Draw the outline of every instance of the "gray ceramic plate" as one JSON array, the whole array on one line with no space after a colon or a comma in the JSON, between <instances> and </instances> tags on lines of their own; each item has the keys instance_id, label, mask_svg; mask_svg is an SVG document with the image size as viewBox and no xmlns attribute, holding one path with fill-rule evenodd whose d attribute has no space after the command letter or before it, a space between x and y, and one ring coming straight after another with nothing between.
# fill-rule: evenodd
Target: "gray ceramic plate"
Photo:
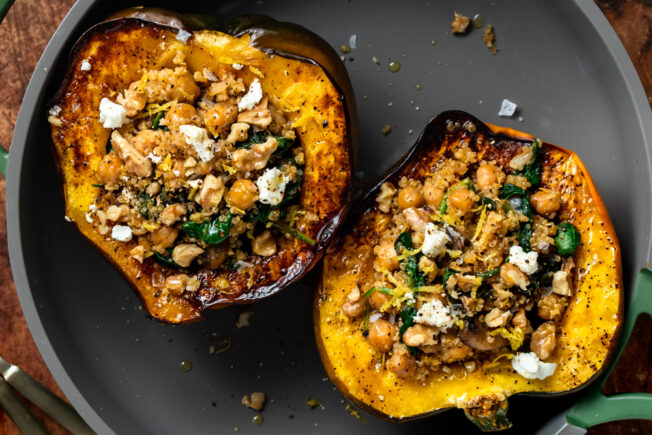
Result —
<instances>
[{"instance_id":1,"label":"gray ceramic plate","mask_svg":"<svg viewBox=\"0 0 652 435\"><path fill-rule=\"evenodd\" d=\"M63 203L50 147L45 103L60 83L70 46L83 30L109 13L128 5L122 1L86 1L76 4L53 37L39 63L25 95L11 148L7 202L11 262L23 310L40 351L63 391L88 422L100 433L221 433L234 431L264 433L413 433L472 429L459 412L449 412L421 422L397 425L365 415L366 425L351 416L322 368L314 343L311 313L312 292L317 277L314 272L296 286L253 306L251 326L235 329L238 307L208 313L206 321L183 327L166 326L147 318L127 283L64 219ZM226 19L245 12L265 13L281 20L300 23L326 38L335 48L349 42L350 35L357 34L357 47L345 62L354 83L360 116L360 146L357 173L362 182L371 182L403 154L432 115L447 109L463 109L486 121L520 129L577 152L594 176L613 219L623 248L625 282L629 289L636 271L650 258L650 154L652 116L636 73L617 37L591 0L527 1L354 1L318 2L287 0L200 2L155 1L155 5L185 12L211 13ZM549 399L523 397L510 401L517 432L531 431L575 400L576 396ZM498 55L492 56L483 44L480 30L459 38L448 34L453 10L469 14L479 13L496 28ZM242 395L263 390L269 398L261 428L250 423L254 413L239 404ZM518 103L520 118L498 118L497 113L503 97ZM231 339L233 347L220 355L210 354L208 336ZM193 370L185 374L178 368L183 359L192 360ZM306 404L306 396L317 398L324 405L311 410ZM389 60L399 60L402 70L392 74L387 67ZM386 137L380 131L388 123L393 131Z\"/></svg>"}]
</instances>

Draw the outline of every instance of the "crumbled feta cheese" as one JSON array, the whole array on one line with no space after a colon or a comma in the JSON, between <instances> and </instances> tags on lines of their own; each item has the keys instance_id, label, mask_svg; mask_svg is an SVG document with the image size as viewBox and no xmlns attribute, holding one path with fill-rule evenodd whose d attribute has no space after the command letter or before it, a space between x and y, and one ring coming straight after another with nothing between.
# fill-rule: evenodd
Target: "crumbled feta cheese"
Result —
<instances>
[{"instance_id":1,"label":"crumbled feta cheese","mask_svg":"<svg viewBox=\"0 0 652 435\"><path fill-rule=\"evenodd\" d=\"M95 212L97 209L96 203L95 205L94 203L89 206L89 211L91 212Z\"/></svg>"},{"instance_id":2,"label":"crumbled feta cheese","mask_svg":"<svg viewBox=\"0 0 652 435\"><path fill-rule=\"evenodd\" d=\"M121 127L126 122L126 111L124 107L118 104L112 102L106 98L102 98L99 108L100 112L99 120L103 125L104 128L112 129Z\"/></svg>"},{"instance_id":3,"label":"crumbled feta cheese","mask_svg":"<svg viewBox=\"0 0 652 435\"><path fill-rule=\"evenodd\" d=\"M553 374L556 368L556 363L550 363L542 362L534 352L530 352L528 353L517 353L512 360L511 364L515 371L522 376L528 379L544 379Z\"/></svg>"},{"instance_id":4,"label":"crumbled feta cheese","mask_svg":"<svg viewBox=\"0 0 652 435\"><path fill-rule=\"evenodd\" d=\"M202 73L207 80L212 81L218 81L218 77L209 69L207 68L203 68Z\"/></svg>"},{"instance_id":5,"label":"crumbled feta cheese","mask_svg":"<svg viewBox=\"0 0 652 435\"><path fill-rule=\"evenodd\" d=\"M194 148L199 158L204 162L210 161L214 156L213 147L216 143L209 138L206 129L192 125L182 125L178 128L186 137L187 144L192 145Z\"/></svg>"},{"instance_id":6,"label":"crumbled feta cheese","mask_svg":"<svg viewBox=\"0 0 652 435\"><path fill-rule=\"evenodd\" d=\"M154 164L158 164L161 162L162 158L162 157L155 155L152 150L146 157L148 159L154 163Z\"/></svg>"},{"instance_id":7,"label":"crumbled feta cheese","mask_svg":"<svg viewBox=\"0 0 652 435\"><path fill-rule=\"evenodd\" d=\"M132 238L132 231L130 227L125 225L115 225L112 229L111 237L115 240L123 242L129 242Z\"/></svg>"},{"instance_id":8,"label":"crumbled feta cheese","mask_svg":"<svg viewBox=\"0 0 652 435\"><path fill-rule=\"evenodd\" d=\"M446 244L450 241L448 236L444 231L438 230L434 223L430 222L426 224L424 238L421 251L424 255L431 257L438 257L445 249Z\"/></svg>"},{"instance_id":9,"label":"crumbled feta cheese","mask_svg":"<svg viewBox=\"0 0 652 435\"><path fill-rule=\"evenodd\" d=\"M192 188L199 188L202 183L202 181L201 179L197 179L195 180L191 180L187 182L188 186L189 186ZM237 266L237 263L236 264Z\"/></svg>"},{"instance_id":10,"label":"crumbled feta cheese","mask_svg":"<svg viewBox=\"0 0 652 435\"><path fill-rule=\"evenodd\" d=\"M239 328L250 326L250 320L249 320L253 313L252 311L247 311L240 313L240 314L236 322L236 327Z\"/></svg>"},{"instance_id":11,"label":"crumbled feta cheese","mask_svg":"<svg viewBox=\"0 0 652 435\"><path fill-rule=\"evenodd\" d=\"M517 106L516 104L505 98L502 102L500 110L498 113L499 116L504 117L509 117L513 116L516 110Z\"/></svg>"},{"instance_id":12,"label":"crumbled feta cheese","mask_svg":"<svg viewBox=\"0 0 652 435\"><path fill-rule=\"evenodd\" d=\"M538 269L538 265L537 260L538 256L537 252L533 251L525 253L520 246L516 245L511 247L510 246L509 257L509 262L515 265L524 273L528 275L535 273Z\"/></svg>"},{"instance_id":13,"label":"crumbled feta cheese","mask_svg":"<svg viewBox=\"0 0 652 435\"><path fill-rule=\"evenodd\" d=\"M61 106L55 105L51 107L49 111L49 115L54 116L58 116L62 110Z\"/></svg>"},{"instance_id":14,"label":"crumbled feta cheese","mask_svg":"<svg viewBox=\"0 0 652 435\"><path fill-rule=\"evenodd\" d=\"M180 175L180 171L176 170L173 170L173 174L177 177L181 176Z\"/></svg>"},{"instance_id":15,"label":"crumbled feta cheese","mask_svg":"<svg viewBox=\"0 0 652 435\"><path fill-rule=\"evenodd\" d=\"M234 263L234 267L235 267L237 271L241 271L243 269L253 267L254 265L250 263L240 260L239 260Z\"/></svg>"},{"instance_id":16,"label":"crumbled feta cheese","mask_svg":"<svg viewBox=\"0 0 652 435\"><path fill-rule=\"evenodd\" d=\"M90 211L89 213L88 211L85 215L85 217L86 221L90 224L94 223L93 222L91 215Z\"/></svg>"},{"instance_id":17,"label":"crumbled feta cheese","mask_svg":"<svg viewBox=\"0 0 652 435\"><path fill-rule=\"evenodd\" d=\"M83 60L81 64L80 69L82 71L90 71L91 69L91 65L87 60Z\"/></svg>"},{"instance_id":18,"label":"crumbled feta cheese","mask_svg":"<svg viewBox=\"0 0 652 435\"><path fill-rule=\"evenodd\" d=\"M357 47L357 36L356 34L352 34L350 37L349 41L349 45L351 49L356 49Z\"/></svg>"},{"instance_id":19,"label":"crumbled feta cheese","mask_svg":"<svg viewBox=\"0 0 652 435\"><path fill-rule=\"evenodd\" d=\"M247 110L251 110L254 106L260 102L263 96L262 88L258 79L254 79L249 88L247 93L243 96L238 104L238 109L241 111Z\"/></svg>"},{"instance_id":20,"label":"crumbled feta cheese","mask_svg":"<svg viewBox=\"0 0 652 435\"><path fill-rule=\"evenodd\" d=\"M191 37L191 33L181 29L180 28L176 36L176 39L184 43L187 43L188 39Z\"/></svg>"},{"instance_id":21,"label":"crumbled feta cheese","mask_svg":"<svg viewBox=\"0 0 652 435\"><path fill-rule=\"evenodd\" d=\"M374 313L369 316L369 322L372 323L377 320L382 318L382 314L380 313Z\"/></svg>"},{"instance_id":22,"label":"crumbled feta cheese","mask_svg":"<svg viewBox=\"0 0 652 435\"><path fill-rule=\"evenodd\" d=\"M72 222L72 220L69 216L65 215L64 218L67 222Z\"/></svg>"},{"instance_id":23,"label":"crumbled feta cheese","mask_svg":"<svg viewBox=\"0 0 652 435\"><path fill-rule=\"evenodd\" d=\"M286 186L290 182L291 178L282 172L277 168L267 169L256 181L259 192L259 202L270 205L278 205L282 201Z\"/></svg>"},{"instance_id":24,"label":"crumbled feta cheese","mask_svg":"<svg viewBox=\"0 0 652 435\"><path fill-rule=\"evenodd\" d=\"M232 67L237 70L241 70L244 66L244 65L238 63L234 63L233 62Z\"/></svg>"},{"instance_id":25,"label":"crumbled feta cheese","mask_svg":"<svg viewBox=\"0 0 652 435\"><path fill-rule=\"evenodd\" d=\"M415 322L426 324L437 327L444 331L451 327L453 324L454 320L450 314L449 308L440 301L436 299L432 301L425 302L416 314L414 318Z\"/></svg>"}]
</instances>

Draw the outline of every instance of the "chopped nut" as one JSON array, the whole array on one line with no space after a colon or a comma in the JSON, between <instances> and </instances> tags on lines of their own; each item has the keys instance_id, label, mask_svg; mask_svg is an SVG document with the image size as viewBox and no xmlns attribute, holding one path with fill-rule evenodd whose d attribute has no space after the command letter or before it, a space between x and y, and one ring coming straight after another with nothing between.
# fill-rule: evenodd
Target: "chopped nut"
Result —
<instances>
[{"instance_id":1,"label":"chopped nut","mask_svg":"<svg viewBox=\"0 0 652 435\"><path fill-rule=\"evenodd\" d=\"M397 193L397 189L390 182L386 182L381 185L379 194L376 199L376 202L378 202L378 209L384 213L389 213L393 196Z\"/></svg>"},{"instance_id":2,"label":"chopped nut","mask_svg":"<svg viewBox=\"0 0 652 435\"><path fill-rule=\"evenodd\" d=\"M121 160L125 162L125 166L128 171L140 177L145 178L151 176L153 170L151 161L144 156L126 139L116 130L114 130L111 135L111 143L118 154Z\"/></svg>"},{"instance_id":3,"label":"chopped nut","mask_svg":"<svg viewBox=\"0 0 652 435\"><path fill-rule=\"evenodd\" d=\"M239 149L234 151L232 155L233 163L236 169L241 172L248 172L265 168L272 153L277 149L278 145L277 139L271 136L270 135L264 143L256 144L251 147L251 149Z\"/></svg>"},{"instance_id":4,"label":"chopped nut","mask_svg":"<svg viewBox=\"0 0 652 435\"><path fill-rule=\"evenodd\" d=\"M470 22L470 18L455 11L454 14L454 19L451 24L451 29L453 33L458 34L466 33L468 29Z\"/></svg>"},{"instance_id":5,"label":"chopped nut","mask_svg":"<svg viewBox=\"0 0 652 435\"><path fill-rule=\"evenodd\" d=\"M566 271L560 271L555 272L553 276L552 288L553 292L562 296L571 296L571 288L569 282L569 273Z\"/></svg>"},{"instance_id":6,"label":"chopped nut","mask_svg":"<svg viewBox=\"0 0 652 435\"><path fill-rule=\"evenodd\" d=\"M228 145L232 145L238 142L246 140L248 137L248 131L250 127L248 124L244 123L237 122L231 125L231 130L229 134L226 139L225 143Z\"/></svg>"},{"instance_id":7,"label":"chopped nut","mask_svg":"<svg viewBox=\"0 0 652 435\"><path fill-rule=\"evenodd\" d=\"M193 199L205 209L217 207L221 201L225 191L225 187L221 178L209 174L204 179L202 187L198 195Z\"/></svg>"},{"instance_id":8,"label":"chopped nut","mask_svg":"<svg viewBox=\"0 0 652 435\"><path fill-rule=\"evenodd\" d=\"M167 226L171 226L177 221L184 215L186 214L186 207L182 204L177 203L175 204L171 204L165 207L159 218L160 222Z\"/></svg>"},{"instance_id":9,"label":"chopped nut","mask_svg":"<svg viewBox=\"0 0 652 435\"><path fill-rule=\"evenodd\" d=\"M144 259L144 247L141 245L139 245L135 247L130 251L130 256L140 263L143 263Z\"/></svg>"},{"instance_id":10,"label":"chopped nut","mask_svg":"<svg viewBox=\"0 0 652 435\"><path fill-rule=\"evenodd\" d=\"M485 315L485 321L486 325L492 328L495 328L503 326L506 324L511 314L509 311L503 311L497 308L494 308Z\"/></svg>"},{"instance_id":11,"label":"chopped nut","mask_svg":"<svg viewBox=\"0 0 652 435\"><path fill-rule=\"evenodd\" d=\"M115 222L124 222L129 215L130 210L128 206L124 205L117 206L112 205L106 210L106 219Z\"/></svg>"},{"instance_id":12,"label":"chopped nut","mask_svg":"<svg viewBox=\"0 0 652 435\"><path fill-rule=\"evenodd\" d=\"M182 294L185 288L187 282L189 278L187 274L178 274L169 276L165 280L165 287L174 295L178 296Z\"/></svg>"},{"instance_id":13,"label":"chopped nut","mask_svg":"<svg viewBox=\"0 0 652 435\"><path fill-rule=\"evenodd\" d=\"M261 411L264 406L266 397L264 393L260 392L253 392L250 396L246 395L243 397L241 403L246 406L256 411Z\"/></svg>"},{"instance_id":14,"label":"chopped nut","mask_svg":"<svg viewBox=\"0 0 652 435\"><path fill-rule=\"evenodd\" d=\"M493 27L490 23L484 30L484 35L483 40L485 44L492 54L495 55L497 54L497 49L495 45L495 35Z\"/></svg>"},{"instance_id":15,"label":"chopped nut","mask_svg":"<svg viewBox=\"0 0 652 435\"><path fill-rule=\"evenodd\" d=\"M194 259L204 252L204 250L194 244L180 244L175 247L172 253L172 258L174 262L178 264L182 267L187 267L191 264Z\"/></svg>"},{"instance_id":16,"label":"chopped nut","mask_svg":"<svg viewBox=\"0 0 652 435\"><path fill-rule=\"evenodd\" d=\"M391 131L392 129L390 125L385 125L382 129L381 131L383 135L387 136Z\"/></svg>"}]
</instances>

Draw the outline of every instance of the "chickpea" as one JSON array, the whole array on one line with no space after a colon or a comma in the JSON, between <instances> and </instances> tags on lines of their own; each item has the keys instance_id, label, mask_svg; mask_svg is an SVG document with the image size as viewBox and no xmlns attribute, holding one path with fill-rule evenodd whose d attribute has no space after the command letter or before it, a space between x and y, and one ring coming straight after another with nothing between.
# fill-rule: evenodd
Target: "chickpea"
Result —
<instances>
[{"instance_id":1,"label":"chickpea","mask_svg":"<svg viewBox=\"0 0 652 435\"><path fill-rule=\"evenodd\" d=\"M345 303L341 306L344 313L347 317L353 318L358 317L365 313L366 309L366 302L364 298L359 298L358 300L352 301L347 299Z\"/></svg>"},{"instance_id":2,"label":"chickpea","mask_svg":"<svg viewBox=\"0 0 652 435\"><path fill-rule=\"evenodd\" d=\"M101 182L112 185L116 184L123 170L123 166L122 162L115 151L110 151L101 161L98 167L97 172L98 177Z\"/></svg>"},{"instance_id":3,"label":"chickpea","mask_svg":"<svg viewBox=\"0 0 652 435\"><path fill-rule=\"evenodd\" d=\"M477 195L472 191L468 189L464 188L460 188L451 192L448 198L449 204L458 209L464 212L471 211L474 207L478 199Z\"/></svg>"},{"instance_id":4,"label":"chickpea","mask_svg":"<svg viewBox=\"0 0 652 435\"><path fill-rule=\"evenodd\" d=\"M277 251L276 242L274 238L269 230L265 230L265 231L255 238L251 243L254 254L267 257L274 255Z\"/></svg>"},{"instance_id":5,"label":"chickpea","mask_svg":"<svg viewBox=\"0 0 652 435\"><path fill-rule=\"evenodd\" d=\"M539 326L532 334L530 344L530 348L541 360L545 360L551 355L555 348L556 344L556 328L554 322L546 322Z\"/></svg>"},{"instance_id":6,"label":"chickpea","mask_svg":"<svg viewBox=\"0 0 652 435\"><path fill-rule=\"evenodd\" d=\"M155 230L151 234L151 240L155 251L161 252L165 249L173 245L176 239L178 234L178 230L165 226Z\"/></svg>"},{"instance_id":7,"label":"chickpea","mask_svg":"<svg viewBox=\"0 0 652 435\"><path fill-rule=\"evenodd\" d=\"M187 282L189 278L189 276L185 274L177 274L169 276L165 280L165 286L173 295L178 296L182 294L185 288Z\"/></svg>"},{"instance_id":8,"label":"chickpea","mask_svg":"<svg viewBox=\"0 0 652 435\"><path fill-rule=\"evenodd\" d=\"M386 242L381 244L374 247L373 251L376 257L374 263L374 267L379 270L385 269L391 272L395 270L399 267L399 263L397 254L394 247L393 243L389 242Z\"/></svg>"},{"instance_id":9,"label":"chickpea","mask_svg":"<svg viewBox=\"0 0 652 435\"><path fill-rule=\"evenodd\" d=\"M213 136L225 135L229 133L229 127L236 121L238 113L237 107L234 103L228 102L219 102L205 113L205 124L207 128Z\"/></svg>"},{"instance_id":10,"label":"chickpea","mask_svg":"<svg viewBox=\"0 0 652 435\"><path fill-rule=\"evenodd\" d=\"M530 201L535 210L540 214L546 217L550 218L554 217L555 212L557 212L561 205L560 194L549 189L540 189L531 196Z\"/></svg>"},{"instance_id":11,"label":"chickpea","mask_svg":"<svg viewBox=\"0 0 652 435\"><path fill-rule=\"evenodd\" d=\"M368 340L375 348L382 352L388 352L392 348L395 337L397 333L397 328L387 320L379 319L370 324L369 330Z\"/></svg>"},{"instance_id":12,"label":"chickpea","mask_svg":"<svg viewBox=\"0 0 652 435\"><path fill-rule=\"evenodd\" d=\"M258 199L258 189L255 183L247 179L239 179L234 182L227 194L227 199L230 204L242 210L246 210L252 206Z\"/></svg>"},{"instance_id":13,"label":"chickpea","mask_svg":"<svg viewBox=\"0 0 652 435\"><path fill-rule=\"evenodd\" d=\"M424 183L423 190L423 195L427 204L433 207L439 207L445 193L444 190L436 186L434 181L432 178L428 178Z\"/></svg>"},{"instance_id":14,"label":"chickpea","mask_svg":"<svg viewBox=\"0 0 652 435\"><path fill-rule=\"evenodd\" d=\"M391 358L387 362L387 368L392 372L397 375L401 377L406 377L410 376L413 372L415 367L415 363L413 358L409 355L405 354L394 353Z\"/></svg>"},{"instance_id":15,"label":"chickpea","mask_svg":"<svg viewBox=\"0 0 652 435\"><path fill-rule=\"evenodd\" d=\"M483 189L497 183L503 175L502 171L494 165L490 164L481 164L477 170L476 174L477 184L480 189Z\"/></svg>"},{"instance_id":16,"label":"chickpea","mask_svg":"<svg viewBox=\"0 0 652 435\"><path fill-rule=\"evenodd\" d=\"M373 285L377 288L377 290L372 293L369 297L369 303L372 307L376 309L380 309L383 305L391 299L391 296L378 290L378 286L379 287L387 287L387 283L377 282Z\"/></svg>"},{"instance_id":17,"label":"chickpea","mask_svg":"<svg viewBox=\"0 0 652 435\"><path fill-rule=\"evenodd\" d=\"M192 105L184 103L178 103L173 105L166 114L161 124L165 125L172 130L178 130L179 126L191 124L197 125L199 121L196 110Z\"/></svg>"},{"instance_id":18,"label":"chickpea","mask_svg":"<svg viewBox=\"0 0 652 435\"><path fill-rule=\"evenodd\" d=\"M424 198L418 188L414 186L408 186L399 190L398 199L398 203L399 209L403 210L409 208L414 208L419 207L424 204Z\"/></svg>"},{"instance_id":19,"label":"chickpea","mask_svg":"<svg viewBox=\"0 0 652 435\"><path fill-rule=\"evenodd\" d=\"M563 312L565 308L565 299L562 297L553 293L543 297L539 300L538 305L538 314L542 319L547 320L553 320L559 317Z\"/></svg>"}]
</instances>

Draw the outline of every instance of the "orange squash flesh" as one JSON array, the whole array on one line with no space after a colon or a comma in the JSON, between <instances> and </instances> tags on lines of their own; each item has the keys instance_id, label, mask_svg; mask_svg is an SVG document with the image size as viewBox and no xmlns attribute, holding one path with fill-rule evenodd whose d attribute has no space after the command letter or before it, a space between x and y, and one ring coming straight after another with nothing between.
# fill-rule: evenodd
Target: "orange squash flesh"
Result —
<instances>
[{"instance_id":1,"label":"orange squash flesh","mask_svg":"<svg viewBox=\"0 0 652 435\"><path fill-rule=\"evenodd\" d=\"M513 370L508 359L482 364L474 371L455 370L451 376L431 375L423 384L411 379L404 379L381 367L383 356L367 342L357 322L350 322L340 309L350 291L357 286L359 277L372 272L373 255L372 247L378 238L376 196L383 181L396 183L401 176L423 180L435 162L463 137L460 129L451 133L446 130L447 121L459 122L462 126L467 120L476 124L477 130L472 139L465 137L478 153L478 159L506 163L518 152L523 144L531 142L533 137L524 133L485 124L463 112L445 112L432 120L412 150L359 202L360 206L353 214L343 234L328 250L324 260L321 284L315 295L314 308L316 339L322 360L331 379L344 395L364 409L385 419L402 421L425 417L448 408L470 408L484 397L499 401L518 393L540 394L570 392L588 384L605 366L617 342L623 314L622 305L623 298L620 251L617 238L609 216L587 169L576 154L568 150L546 143L541 148L542 186L559 191L562 198L559 220L573 223L581 233L581 243L574 257L576 267L573 278L574 293L559 325L560 332L555 352L548 361L556 363L557 368L553 375L543 380L530 380L522 377Z\"/></svg>"},{"instance_id":2,"label":"orange squash flesh","mask_svg":"<svg viewBox=\"0 0 652 435\"><path fill-rule=\"evenodd\" d=\"M266 53L250 45L250 34L244 33L237 37L216 31L196 31L186 43L177 39L178 29L135 18L122 18L98 24L85 34L74 48L66 82L55 103L61 110L57 117L62 124L51 126L57 164L63 181L67 216L78 228L121 272L138 293L146 310L156 319L173 323L186 323L201 318L201 310L237 303L248 303L277 292L305 274L320 258L327 243L347 213L350 198L352 154L350 115L347 111L348 99L327 72L309 59L292 58ZM173 67L172 58L182 52L190 73L217 67L221 63L245 65L241 75L247 84L258 77L264 92L293 124L297 137L303 145L306 163L300 205L306 213L299 217L295 227L317 241L314 247L294 238L280 238L277 254L270 257L259 257L246 274L232 271L199 270L200 288L194 295L175 296L164 288L153 288L151 276L163 267L151 257L141 264L128 254L136 245L135 240L125 243L115 241L97 231L96 223L87 222L86 215L92 203L101 209L105 204L96 200L102 193L95 174L99 163L104 155L111 130L103 128L99 120L99 105L103 96L115 101L116 95L142 76L146 70ZM82 60L90 63L91 71L81 71Z\"/></svg>"}]
</instances>

